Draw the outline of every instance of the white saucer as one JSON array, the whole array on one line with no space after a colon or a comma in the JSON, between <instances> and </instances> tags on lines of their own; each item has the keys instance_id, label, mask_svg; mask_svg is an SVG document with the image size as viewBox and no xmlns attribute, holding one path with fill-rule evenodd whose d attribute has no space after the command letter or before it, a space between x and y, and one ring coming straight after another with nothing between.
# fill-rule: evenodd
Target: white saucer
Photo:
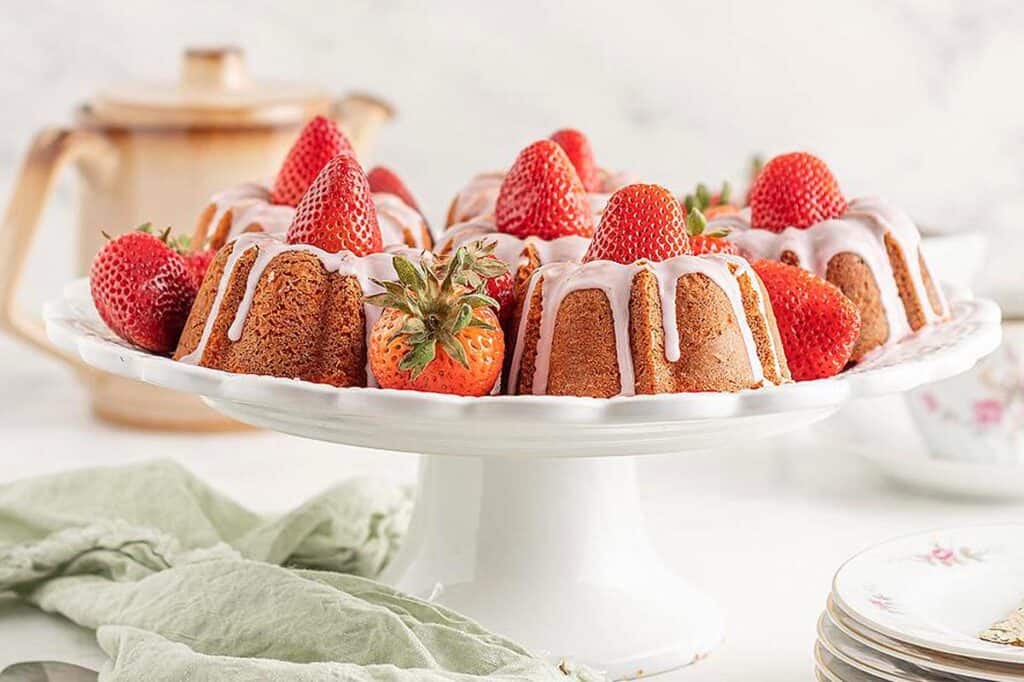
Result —
<instances>
[{"instance_id":1,"label":"white saucer","mask_svg":"<svg viewBox=\"0 0 1024 682\"><path fill-rule=\"evenodd\" d=\"M833 583L833 598L841 610L867 628L897 640L935 651L982 660L1024 664L1024 649L984 642L978 636L983 630L1012 612L1024 599L1024 523L939 530L896 539L863 551L839 568Z\"/></svg>"},{"instance_id":2,"label":"white saucer","mask_svg":"<svg viewBox=\"0 0 1024 682\"><path fill-rule=\"evenodd\" d=\"M833 632L838 631L847 642L856 646L859 652L854 657L867 663L871 660L866 652L873 652L874 656L881 656L897 664L901 661L935 673L1001 682L1024 682L1024 669L1008 663L983 661L936 652L905 643L866 629L837 607L830 597L827 603L825 615Z\"/></svg>"},{"instance_id":3,"label":"white saucer","mask_svg":"<svg viewBox=\"0 0 1024 682\"><path fill-rule=\"evenodd\" d=\"M814 653L817 678L832 682L876 682L880 679L884 682L901 682L901 678L895 677L881 677L869 674L847 664L828 651L819 640L815 645Z\"/></svg>"},{"instance_id":4,"label":"white saucer","mask_svg":"<svg viewBox=\"0 0 1024 682\"><path fill-rule=\"evenodd\" d=\"M1002 464L944 460L931 457L922 448L912 445L896 448L883 447L875 445L845 445L844 447L869 460L889 477L908 487L922 491L981 499L1008 500L1024 497L1024 465Z\"/></svg>"}]
</instances>

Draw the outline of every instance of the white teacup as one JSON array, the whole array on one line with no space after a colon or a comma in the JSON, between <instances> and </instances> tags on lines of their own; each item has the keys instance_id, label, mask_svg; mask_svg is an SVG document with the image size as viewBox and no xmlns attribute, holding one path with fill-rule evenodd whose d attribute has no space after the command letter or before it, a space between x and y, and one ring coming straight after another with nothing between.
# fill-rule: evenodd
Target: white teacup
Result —
<instances>
[{"instance_id":1,"label":"white teacup","mask_svg":"<svg viewBox=\"0 0 1024 682\"><path fill-rule=\"evenodd\" d=\"M918 429L928 446L930 457L944 460L990 464L1024 464L1024 320L1008 320L1003 325L1004 338L1000 348L967 373L916 390L907 395L906 400Z\"/></svg>"}]
</instances>

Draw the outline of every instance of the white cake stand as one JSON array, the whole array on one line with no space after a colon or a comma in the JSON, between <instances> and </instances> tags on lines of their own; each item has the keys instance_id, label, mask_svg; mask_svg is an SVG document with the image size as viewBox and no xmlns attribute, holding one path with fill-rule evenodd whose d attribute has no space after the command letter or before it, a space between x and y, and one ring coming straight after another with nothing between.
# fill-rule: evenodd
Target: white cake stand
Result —
<instances>
[{"instance_id":1,"label":"white cake stand","mask_svg":"<svg viewBox=\"0 0 1024 682\"><path fill-rule=\"evenodd\" d=\"M724 635L723 616L713 601L667 568L657 556L646 533L635 479L634 456L651 453L676 453L753 441L808 425L831 414L846 400L907 390L966 370L1000 343L999 309L983 299L956 303L953 320L889 348L837 378L732 394L677 394L609 399L515 396L472 398L365 388L340 389L289 379L232 374L187 365L130 348L111 334L96 316L84 281L76 281L45 312L50 339L98 369L203 396L217 409L244 422L296 435L345 444L423 454L416 509L408 537L383 579L410 593L443 603L544 654L584 662L621 679L653 674L684 666L706 656Z\"/></svg>"}]
</instances>

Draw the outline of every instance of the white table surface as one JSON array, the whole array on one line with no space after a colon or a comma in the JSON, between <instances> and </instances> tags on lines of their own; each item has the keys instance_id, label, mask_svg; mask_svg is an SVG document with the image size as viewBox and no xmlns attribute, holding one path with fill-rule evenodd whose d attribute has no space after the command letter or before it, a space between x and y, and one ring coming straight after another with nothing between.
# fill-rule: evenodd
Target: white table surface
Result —
<instances>
[{"instance_id":1,"label":"white table surface","mask_svg":"<svg viewBox=\"0 0 1024 682\"><path fill-rule=\"evenodd\" d=\"M752 445L741 452L648 457L640 460L640 474L651 530L659 548L678 571L713 593L729 612L727 641L704 662L658 679L702 681L749 680L753 671L761 682L811 679L815 620L823 607L833 573L843 560L859 549L889 537L944 526L1020 519L1024 505L948 500L911 493L889 483L861 460L829 443L836 427L826 424L812 432ZM416 457L323 444L271 433L189 436L172 436L126 430L94 421L72 376L59 366L0 336L0 482L82 466L123 463L158 457L173 457L240 502L259 510L285 510L324 488L327 482L358 474L373 474L409 481L415 476ZM0 667L22 660L57 659L98 667L104 661L91 632L9 600L0 599Z\"/></svg>"}]
</instances>

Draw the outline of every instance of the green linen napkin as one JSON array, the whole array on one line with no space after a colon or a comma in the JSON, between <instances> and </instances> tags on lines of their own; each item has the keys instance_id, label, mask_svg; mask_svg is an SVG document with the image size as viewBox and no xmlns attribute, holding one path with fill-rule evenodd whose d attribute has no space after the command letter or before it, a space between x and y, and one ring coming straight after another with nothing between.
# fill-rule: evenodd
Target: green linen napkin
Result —
<instances>
[{"instance_id":1,"label":"green linen napkin","mask_svg":"<svg viewBox=\"0 0 1024 682\"><path fill-rule=\"evenodd\" d=\"M98 643L111 659L101 672L101 681L196 682L316 681L509 680L598 680L602 676L568 663L553 664L448 609L400 593L370 579L388 562L407 526L411 503L409 491L363 478L345 482L279 518L265 519L226 499L175 463L162 461L125 467L82 470L0 486L0 593L12 591L44 610L60 614L81 625L98 629Z\"/></svg>"}]
</instances>

